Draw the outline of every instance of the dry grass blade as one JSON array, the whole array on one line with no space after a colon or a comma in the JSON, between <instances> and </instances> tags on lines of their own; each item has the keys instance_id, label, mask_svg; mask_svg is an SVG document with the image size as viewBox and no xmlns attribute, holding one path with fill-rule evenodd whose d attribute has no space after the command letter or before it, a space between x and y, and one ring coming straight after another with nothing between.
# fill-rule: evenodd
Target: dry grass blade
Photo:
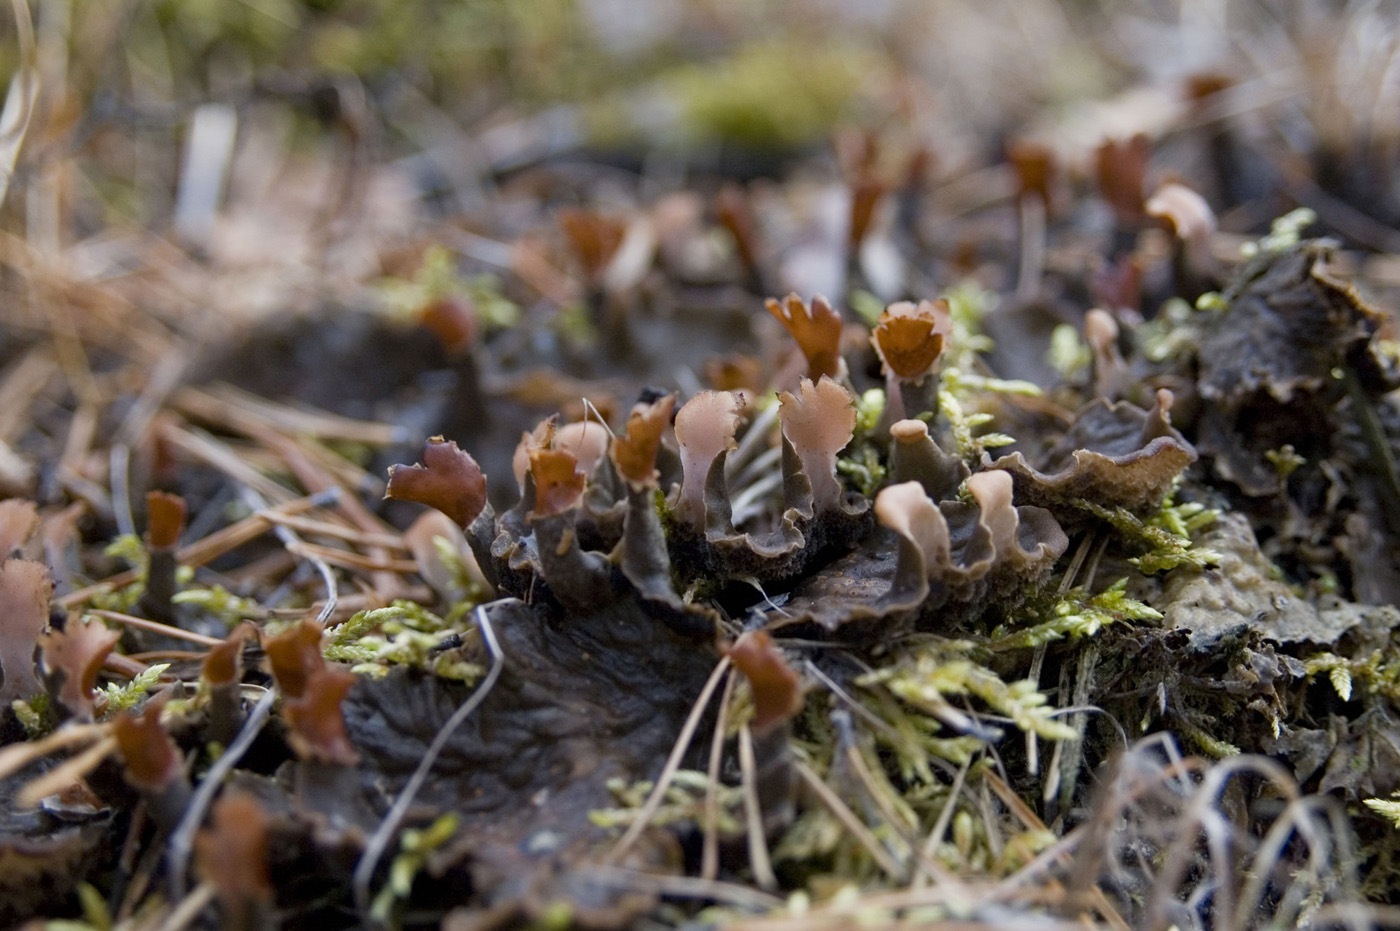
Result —
<instances>
[{"instance_id":1,"label":"dry grass blade","mask_svg":"<svg viewBox=\"0 0 1400 931\"><path fill-rule=\"evenodd\" d=\"M1315 896L1319 899L1327 893L1325 878L1334 866L1332 862L1339 843L1334 843L1324 821L1335 811L1335 802L1327 797L1307 796L1292 800L1274 822L1252 858L1232 918L1232 928L1245 929L1264 904L1265 888L1279 866L1288 871L1285 895L1271 910L1272 918L1282 926L1293 924L1300 926L1306 923L1304 910L1307 900ZM1295 836L1307 844L1307 869L1290 868L1284 861L1284 849ZM1355 863L1343 863L1342 876L1349 875ZM1219 898L1222 912L1229 903L1228 898ZM1345 828L1336 836L1345 838Z\"/></svg>"},{"instance_id":2,"label":"dry grass blade","mask_svg":"<svg viewBox=\"0 0 1400 931\"><path fill-rule=\"evenodd\" d=\"M286 549L298 556L319 559L331 565L357 570L412 574L418 571L418 564L412 560L374 558L353 553L348 551L297 541L286 543Z\"/></svg>"},{"instance_id":3,"label":"dry grass blade","mask_svg":"<svg viewBox=\"0 0 1400 931\"><path fill-rule=\"evenodd\" d=\"M271 689L264 692L249 712L238 735L225 751L210 767L194 793L180 823L171 833L167 843L165 859L169 876L169 886L172 899L180 899L185 895L187 874L195 836L215 796L222 787L224 780L246 753L258 735L271 712L278 692Z\"/></svg>"},{"instance_id":4,"label":"dry grass blade","mask_svg":"<svg viewBox=\"0 0 1400 931\"><path fill-rule=\"evenodd\" d=\"M241 430L250 425L268 427L293 436L307 436L322 440L354 442L374 446L386 446L407 441L407 430L392 424L358 420L322 411L297 408L265 399L226 384L218 384L208 389L185 387L178 390L172 398L173 405L181 411L212 423L217 423Z\"/></svg>"},{"instance_id":5,"label":"dry grass blade","mask_svg":"<svg viewBox=\"0 0 1400 931\"><path fill-rule=\"evenodd\" d=\"M257 513L272 524L285 527L306 534L336 538L364 547L374 546L401 551L409 550L400 534L376 533L328 521L302 517L277 510L264 510Z\"/></svg>"},{"instance_id":6,"label":"dry grass blade","mask_svg":"<svg viewBox=\"0 0 1400 931\"><path fill-rule=\"evenodd\" d=\"M19 806L25 808L35 807L43 799L72 785L92 771L117 748L116 737L106 736L95 744L24 786L16 797Z\"/></svg>"},{"instance_id":7,"label":"dry grass blade","mask_svg":"<svg viewBox=\"0 0 1400 931\"><path fill-rule=\"evenodd\" d=\"M1313 926L1321 928L1335 927L1372 928L1400 928L1400 906L1374 903L1350 902L1331 902L1321 905L1312 916Z\"/></svg>"},{"instance_id":8,"label":"dry grass blade","mask_svg":"<svg viewBox=\"0 0 1400 931\"><path fill-rule=\"evenodd\" d=\"M157 429L160 439L227 475L231 479L256 491L265 498L277 504L284 504L296 497L291 490L267 477L249 465L244 457L240 456L226 444L203 432L183 427L172 421L161 421Z\"/></svg>"},{"instance_id":9,"label":"dry grass blade","mask_svg":"<svg viewBox=\"0 0 1400 931\"><path fill-rule=\"evenodd\" d=\"M210 637L157 622L116 611L101 609L93 609L86 613L130 627L136 628L209 647L217 646L223 643L222 639Z\"/></svg>"},{"instance_id":10,"label":"dry grass blade","mask_svg":"<svg viewBox=\"0 0 1400 931\"><path fill-rule=\"evenodd\" d=\"M1177 836L1165 853L1161 871L1156 878L1147 904L1145 928L1162 931L1174 923L1169 919L1168 898L1180 890L1197 844L1197 829L1205 833L1208 841L1218 844L1217 853L1228 849L1228 843L1219 837L1218 800L1229 780L1242 773L1253 773L1266 779L1280 789L1290 803L1300 798L1296 783L1278 763L1266 758L1249 756L1226 759L1207 770L1181 817ZM1230 884L1232 876L1221 876L1222 891ZM1213 858L1216 869L1226 868L1217 856Z\"/></svg>"},{"instance_id":11,"label":"dry grass blade","mask_svg":"<svg viewBox=\"0 0 1400 931\"><path fill-rule=\"evenodd\" d=\"M1026 829L1041 832L1048 832L1048 828L1029 806L1014 793L999 776L992 772L983 773L984 781ZM1128 931L1129 925L1112 905L1099 887L1095 885L1088 890L1088 897L1112 927L1121 931ZM1067 855L1062 853L1063 862L1068 862Z\"/></svg>"},{"instance_id":12,"label":"dry grass blade","mask_svg":"<svg viewBox=\"0 0 1400 931\"><path fill-rule=\"evenodd\" d=\"M704 804L704 815L701 869L701 879L712 880L718 875L719 860L718 853L718 789L728 715L737 677L730 676L721 695L707 769L707 780Z\"/></svg>"},{"instance_id":13,"label":"dry grass blade","mask_svg":"<svg viewBox=\"0 0 1400 931\"><path fill-rule=\"evenodd\" d=\"M25 767L51 753L74 745L100 739L108 734L108 727L104 724L70 724L50 734L35 741L12 744L0 750L0 779L4 779Z\"/></svg>"},{"instance_id":14,"label":"dry grass blade","mask_svg":"<svg viewBox=\"0 0 1400 931\"><path fill-rule=\"evenodd\" d=\"M29 421L31 404L53 380L58 371L50 347L39 345L27 351L16 361L11 362L0 379L0 442L12 444L20 431Z\"/></svg>"},{"instance_id":15,"label":"dry grass blade","mask_svg":"<svg viewBox=\"0 0 1400 931\"><path fill-rule=\"evenodd\" d=\"M909 826L891 804L888 792L879 785L875 775L858 746L851 742L845 749L847 764L859 780L892 832L915 859L919 860L922 856L909 833ZM955 879L934 861L920 863L919 869L927 871L946 881Z\"/></svg>"},{"instance_id":16,"label":"dry grass blade","mask_svg":"<svg viewBox=\"0 0 1400 931\"><path fill-rule=\"evenodd\" d=\"M1094 931L1099 926L1083 921L1062 920L1034 915L1005 915L987 920L948 918L930 922L893 917L883 921L873 917L873 909L872 915L862 916L857 925L853 925L854 919L850 914L823 915L810 913L796 917L782 918L742 919L726 926L732 931L844 931L858 925L863 931L906 931L912 927L928 927L941 931Z\"/></svg>"},{"instance_id":17,"label":"dry grass blade","mask_svg":"<svg viewBox=\"0 0 1400 931\"><path fill-rule=\"evenodd\" d=\"M173 907L163 922L158 926L157 931L182 931L196 920L199 916L215 899L216 889L212 883L204 882L199 885Z\"/></svg>"},{"instance_id":18,"label":"dry grass blade","mask_svg":"<svg viewBox=\"0 0 1400 931\"><path fill-rule=\"evenodd\" d=\"M1046 831L1047 827L1035 812L994 772L988 771L981 776L984 781L1027 830Z\"/></svg>"},{"instance_id":19,"label":"dry grass blade","mask_svg":"<svg viewBox=\"0 0 1400 931\"><path fill-rule=\"evenodd\" d=\"M759 802L756 778L756 765L752 737L749 727L745 724L741 726L739 733L739 753L747 838L750 862L757 883L763 890L772 890L778 887L777 879L774 873L763 826L763 817Z\"/></svg>"},{"instance_id":20,"label":"dry grass blade","mask_svg":"<svg viewBox=\"0 0 1400 931\"><path fill-rule=\"evenodd\" d=\"M287 437L275 430L263 427L250 427L249 432L264 446L283 460L296 478L307 490L314 492L327 492L338 487L335 476L307 452L306 445ZM342 515L353 525L371 533L382 534L392 532L392 528L367 508L356 495L337 495L336 502ZM373 574L374 588L386 602L400 596L402 591L402 583L396 571L383 568L369 568ZM388 558L381 548L370 546L370 559ZM324 577L331 578L323 559L318 565ZM291 531L280 527L277 534L285 539ZM321 560L319 556L307 554L306 558L316 561Z\"/></svg>"},{"instance_id":21,"label":"dry grass blade","mask_svg":"<svg viewBox=\"0 0 1400 931\"><path fill-rule=\"evenodd\" d=\"M795 760L795 769L816 794L819 799L866 850L877 865L892 881L903 882L905 871L889 854L870 830L823 780L806 763Z\"/></svg>"},{"instance_id":22,"label":"dry grass blade","mask_svg":"<svg viewBox=\"0 0 1400 931\"><path fill-rule=\"evenodd\" d=\"M11 5L20 46L20 67L11 81L3 110L0 114L0 206L4 203L39 94L38 75L35 65L35 42L33 24L28 5L24 0L12 0Z\"/></svg>"},{"instance_id":23,"label":"dry grass blade","mask_svg":"<svg viewBox=\"0 0 1400 931\"><path fill-rule=\"evenodd\" d=\"M655 785L635 819L623 836L607 855L603 862L609 865L615 865L624 857L646 829L664 801L665 794L698 727L705 710L715 690L732 665L729 658L723 656L714 668L696 700L656 781Z\"/></svg>"},{"instance_id":24,"label":"dry grass blade","mask_svg":"<svg viewBox=\"0 0 1400 931\"><path fill-rule=\"evenodd\" d=\"M201 566L269 531L274 525L265 515L266 510L242 519L180 549L177 554L177 561L182 565L193 567ZM70 610L88 601L95 595L120 588L136 581L140 577L136 570L128 570L55 599L54 604L66 610ZM316 494L292 500L272 510L279 514L295 514L325 506L338 497L338 490L334 495Z\"/></svg>"},{"instance_id":25,"label":"dry grass blade","mask_svg":"<svg viewBox=\"0 0 1400 931\"><path fill-rule=\"evenodd\" d=\"M974 758L970 756L960 767L949 789L948 798L929 832L922 849L922 856L913 879L912 887L916 889L923 888L933 875L930 866L953 818L958 799Z\"/></svg>"},{"instance_id":26,"label":"dry grass blade","mask_svg":"<svg viewBox=\"0 0 1400 931\"><path fill-rule=\"evenodd\" d=\"M579 874L580 878L594 881L611 887L629 889L678 898L702 899L758 911L772 910L783 906L784 901L777 897L739 884L701 878L661 875L625 869L620 867L595 865L583 868Z\"/></svg>"},{"instance_id":27,"label":"dry grass blade","mask_svg":"<svg viewBox=\"0 0 1400 931\"><path fill-rule=\"evenodd\" d=\"M118 445L131 446L140 443L145 437L150 424L171 392L175 390L181 380L188 376L190 365L190 350L172 340L172 344L158 359L139 395L117 431Z\"/></svg>"}]
</instances>

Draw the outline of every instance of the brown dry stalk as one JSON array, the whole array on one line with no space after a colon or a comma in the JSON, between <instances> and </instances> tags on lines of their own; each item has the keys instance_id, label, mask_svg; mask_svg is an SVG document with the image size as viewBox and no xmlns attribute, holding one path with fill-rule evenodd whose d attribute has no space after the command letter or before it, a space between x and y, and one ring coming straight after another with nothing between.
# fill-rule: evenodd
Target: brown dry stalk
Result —
<instances>
[{"instance_id":1,"label":"brown dry stalk","mask_svg":"<svg viewBox=\"0 0 1400 931\"><path fill-rule=\"evenodd\" d=\"M69 724L40 739L30 742L12 744L0 750L0 779L6 778L33 762L57 750L98 739L108 734L107 724Z\"/></svg>"},{"instance_id":2,"label":"brown dry stalk","mask_svg":"<svg viewBox=\"0 0 1400 931\"><path fill-rule=\"evenodd\" d=\"M24 425L30 421L30 403L45 390L58 372L57 366L48 347L41 345L31 349L7 369L0 381L0 442L10 443L16 438Z\"/></svg>"},{"instance_id":3,"label":"brown dry stalk","mask_svg":"<svg viewBox=\"0 0 1400 931\"><path fill-rule=\"evenodd\" d=\"M311 493L323 492L338 485L325 469L311 459L295 441L270 428L259 426L250 428L250 434L259 442L284 460L296 478ZM378 534L394 534L394 528L375 515L353 495L341 495L337 501L337 507L346 519L366 532ZM401 596L402 582L394 571L374 570L373 584L376 591L388 601ZM388 559L388 554L376 547L369 547L369 557L377 559Z\"/></svg>"},{"instance_id":4,"label":"brown dry stalk","mask_svg":"<svg viewBox=\"0 0 1400 931\"><path fill-rule=\"evenodd\" d=\"M71 785L91 772L118 747L116 737L108 735L90 747L25 785L15 799L21 807L35 807L43 799Z\"/></svg>"},{"instance_id":5,"label":"brown dry stalk","mask_svg":"<svg viewBox=\"0 0 1400 931\"><path fill-rule=\"evenodd\" d=\"M303 533L341 539L356 545L367 547L371 546L404 551L409 549L400 534L376 533L325 520L303 517L276 510L265 510L257 513L272 524L285 527Z\"/></svg>"},{"instance_id":6,"label":"brown dry stalk","mask_svg":"<svg viewBox=\"0 0 1400 931\"><path fill-rule=\"evenodd\" d=\"M704 801L704 832L702 850L701 879L713 880L717 877L719 864L717 830L719 773L722 760L728 714L737 677L729 676L721 696L712 739L710 756L708 761L706 791Z\"/></svg>"},{"instance_id":7,"label":"brown dry stalk","mask_svg":"<svg viewBox=\"0 0 1400 931\"><path fill-rule=\"evenodd\" d=\"M777 879L774 873L763 826L763 816L759 801L756 774L756 764L751 731L745 723L739 730L739 754L747 839L750 863L757 885L768 892L778 889Z\"/></svg>"},{"instance_id":8,"label":"brown dry stalk","mask_svg":"<svg viewBox=\"0 0 1400 931\"><path fill-rule=\"evenodd\" d=\"M659 809L675 774L715 690L731 665L729 657L722 657L715 666L696 701L650 794L636 818L614 848L608 854L604 862L610 865L618 863L639 838Z\"/></svg>"},{"instance_id":9,"label":"brown dry stalk","mask_svg":"<svg viewBox=\"0 0 1400 931\"><path fill-rule=\"evenodd\" d=\"M210 637L151 620L115 611L102 609L92 609L88 613L123 625L148 631L206 646L217 646L223 643L222 639ZM135 656L128 656L130 660Z\"/></svg>"},{"instance_id":10,"label":"brown dry stalk","mask_svg":"<svg viewBox=\"0 0 1400 931\"><path fill-rule=\"evenodd\" d=\"M418 564L412 560L389 559L364 556L348 551L297 541L285 544L287 550L295 555L311 558L318 558L329 564L343 568L375 572L386 572L404 574L417 573Z\"/></svg>"},{"instance_id":11,"label":"brown dry stalk","mask_svg":"<svg viewBox=\"0 0 1400 931\"><path fill-rule=\"evenodd\" d=\"M181 412L205 421L231 427L241 432L246 425L253 424L274 429L292 435L303 435L325 440L347 441L375 446L390 445L403 439L404 429L392 424L358 420L322 411L300 409L258 397L227 384L219 384L207 389L190 386L184 387L175 392L171 399L171 405Z\"/></svg>"},{"instance_id":12,"label":"brown dry stalk","mask_svg":"<svg viewBox=\"0 0 1400 931\"><path fill-rule=\"evenodd\" d=\"M272 480L251 466L227 444L213 437L182 426L172 418L158 418L155 427L156 434L162 440L223 473L236 482L248 486L267 499L280 505L294 498L294 493L284 486Z\"/></svg>"}]
</instances>

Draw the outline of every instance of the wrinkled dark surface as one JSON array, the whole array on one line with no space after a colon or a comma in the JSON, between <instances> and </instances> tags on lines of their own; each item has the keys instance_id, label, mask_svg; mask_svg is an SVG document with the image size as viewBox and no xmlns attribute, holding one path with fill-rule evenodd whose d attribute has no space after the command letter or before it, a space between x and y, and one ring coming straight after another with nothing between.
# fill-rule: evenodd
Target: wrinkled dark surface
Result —
<instances>
[{"instance_id":1,"label":"wrinkled dark surface","mask_svg":"<svg viewBox=\"0 0 1400 931\"><path fill-rule=\"evenodd\" d=\"M1375 393L1395 386L1386 365L1375 356L1369 340L1386 318L1362 302L1352 286L1328 275L1324 267L1330 251L1324 243L1308 242L1278 254L1265 253L1244 267L1224 295L1229 307L1203 334L1199 351L1198 391L1205 404L1199 428L1201 450L1214 458L1215 473L1250 495L1267 495L1279 490L1278 474L1264 453L1289 443L1304 457L1315 460L1332 453L1336 428L1343 419L1334 408L1345 393L1345 371L1349 369L1361 387Z\"/></svg>"},{"instance_id":2,"label":"wrinkled dark surface","mask_svg":"<svg viewBox=\"0 0 1400 931\"><path fill-rule=\"evenodd\" d=\"M459 830L431 863L433 875L452 874L471 884L434 897L445 909L471 900L488 927L507 926L556 901L565 902L584 926L616 927L652 901L588 880L586 866L601 859L617 835L593 825L588 813L616 804L606 783L655 778L718 655L707 645L676 634L642 610L636 600L621 600L589 616L507 598L487 609L505 661L501 676L481 706L452 734L412 806L405 827L420 826L449 811L461 817ZM304 896L341 894L364 842L442 728L473 687L403 666L382 679L360 677L341 706L360 761L356 768L293 762L275 780L243 772L234 781L273 813L279 901L299 889ZM675 870L675 849L662 834L641 845L628 862L654 869Z\"/></svg>"},{"instance_id":3,"label":"wrinkled dark surface","mask_svg":"<svg viewBox=\"0 0 1400 931\"><path fill-rule=\"evenodd\" d=\"M1265 253L1243 267L1223 296L1230 307L1206 333L1200 347L1198 389L1203 397L1228 409L1238 409L1254 392L1263 391L1282 403L1289 403L1299 392L1317 392L1328 384L1333 368L1343 363L1365 364L1360 355L1385 317L1362 302L1352 286L1327 274L1325 267L1330 251L1325 243L1309 241L1279 253Z\"/></svg>"},{"instance_id":4,"label":"wrinkled dark surface","mask_svg":"<svg viewBox=\"0 0 1400 931\"><path fill-rule=\"evenodd\" d=\"M1218 565L1203 569L1182 568L1167 575L1160 596L1153 601L1163 613L1166 626L1190 630L1194 647L1209 644L1239 625L1246 625L1277 641L1330 644L1361 620L1359 613L1336 606L1320 606L1298 595L1273 575L1267 561L1260 551L1247 520L1240 514L1227 514L1202 535L1201 543L1219 555Z\"/></svg>"},{"instance_id":5,"label":"wrinkled dark surface","mask_svg":"<svg viewBox=\"0 0 1400 931\"><path fill-rule=\"evenodd\" d=\"M793 589L791 598L769 616L769 626L780 627L810 621L829 631L840 630L841 639L859 640L892 636L911 627L912 611L918 603L890 604L888 598L896 569L898 546L895 535L880 529L861 546L817 571Z\"/></svg>"},{"instance_id":6,"label":"wrinkled dark surface","mask_svg":"<svg viewBox=\"0 0 1400 931\"><path fill-rule=\"evenodd\" d=\"M566 821L576 830L585 827L587 808L605 806L609 797L602 783L613 775L632 780L654 776L657 762L664 757L717 657L648 617L630 601L621 601L591 617L565 615L515 600L495 602L488 611L506 661L501 677L482 705L452 737L420 798L425 803L462 812L477 826L521 818ZM358 750L389 778L406 776L421 758L425 747L470 690L401 668L382 680L361 678L345 702L346 723ZM538 814L518 803L543 791ZM557 797L569 789L574 805L558 805ZM557 810L580 805L582 788L588 802L565 814Z\"/></svg>"},{"instance_id":7,"label":"wrinkled dark surface","mask_svg":"<svg viewBox=\"0 0 1400 931\"><path fill-rule=\"evenodd\" d=\"M1080 410L1069 430L1047 456L1042 468L1033 467L1019 451L997 459L991 466L1009 471L1014 478L1018 500L1063 510L1081 498L1105 507L1121 507L1138 512L1159 505L1175 478L1197 458L1194 448L1170 423L1168 397L1159 397L1153 409L1147 411L1127 401L1109 403L1099 398Z\"/></svg>"}]
</instances>

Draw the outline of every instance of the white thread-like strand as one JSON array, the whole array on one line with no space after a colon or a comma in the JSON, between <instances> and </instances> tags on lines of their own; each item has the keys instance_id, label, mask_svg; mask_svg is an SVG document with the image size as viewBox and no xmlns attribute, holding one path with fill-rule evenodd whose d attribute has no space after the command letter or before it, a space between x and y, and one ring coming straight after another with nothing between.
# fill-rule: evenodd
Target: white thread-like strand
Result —
<instances>
[{"instance_id":1,"label":"white thread-like strand","mask_svg":"<svg viewBox=\"0 0 1400 931\"><path fill-rule=\"evenodd\" d=\"M212 764L196 790L177 828L170 836L167 849L171 902L178 902L184 898L186 890L186 872L194 837L215 795L221 787L225 778L250 747L270 713L276 696L275 690L268 689L250 711L238 735L223 754Z\"/></svg>"},{"instance_id":2,"label":"white thread-like strand","mask_svg":"<svg viewBox=\"0 0 1400 931\"><path fill-rule=\"evenodd\" d=\"M375 869L418 792L429 775L437 758L454 732L476 709L491 691L504 665L504 658L483 605L476 608L477 624L493 662L486 677L473 693L453 714L436 735L411 777L366 845L353 873L352 888L357 910L364 925L373 928L382 926L370 916L370 885Z\"/></svg>"}]
</instances>

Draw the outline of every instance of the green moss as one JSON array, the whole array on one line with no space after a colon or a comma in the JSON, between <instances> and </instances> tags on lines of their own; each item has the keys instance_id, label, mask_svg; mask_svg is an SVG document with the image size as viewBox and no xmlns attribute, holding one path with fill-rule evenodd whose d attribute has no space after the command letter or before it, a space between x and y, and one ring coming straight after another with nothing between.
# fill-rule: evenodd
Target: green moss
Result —
<instances>
[{"instance_id":1,"label":"green moss","mask_svg":"<svg viewBox=\"0 0 1400 931\"><path fill-rule=\"evenodd\" d=\"M886 470L876 450L868 446L862 446L859 450L845 456L839 457L836 463L837 472L855 484L862 494L872 497L882 485L886 476Z\"/></svg>"},{"instance_id":2,"label":"green moss","mask_svg":"<svg viewBox=\"0 0 1400 931\"><path fill-rule=\"evenodd\" d=\"M1311 679L1320 673L1327 673L1329 680L1338 696L1344 701L1350 701L1353 683L1350 661L1330 652L1325 652L1308 657L1305 663L1306 674Z\"/></svg>"},{"instance_id":3,"label":"green moss","mask_svg":"<svg viewBox=\"0 0 1400 931\"><path fill-rule=\"evenodd\" d=\"M566 342L579 349L587 349L596 345L599 337L597 328L594 324L587 306L582 302L575 302L560 307L550 321L551 328Z\"/></svg>"},{"instance_id":4,"label":"green moss","mask_svg":"<svg viewBox=\"0 0 1400 931\"><path fill-rule=\"evenodd\" d=\"M169 668L170 663L152 664L125 685L109 684L99 693L105 701L104 717L108 718L122 711L135 707L158 681L160 676Z\"/></svg>"},{"instance_id":5,"label":"green moss","mask_svg":"<svg viewBox=\"0 0 1400 931\"><path fill-rule=\"evenodd\" d=\"M50 728L46 721L48 717L49 701L47 694L41 693L28 700L16 699L11 702L11 709L31 740L37 738L48 732Z\"/></svg>"},{"instance_id":6,"label":"green moss","mask_svg":"<svg viewBox=\"0 0 1400 931\"><path fill-rule=\"evenodd\" d=\"M870 292L862 289L853 289L846 299L850 308L868 327L875 327L887 305L882 299Z\"/></svg>"},{"instance_id":7,"label":"green moss","mask_svg":"<svg viewBox=\"0 0 1400 931\"><path fill-rule=\"evenodd\" d=\"M1295 247L1301 242L1303 229L1317 223L1317 214L1309 208L1301 207L1273 220L1270 233L1253 243L1246 243L1241 248L1241 256L1247 259L1263 253L1279 253Z\"/></svg>"},{"instance_id":8,"label":"green moss","mask_svg":"<svg viewBox=\"0 0 1400 931\"><path fill-rule=\"evenodd\" d=\"M1221 557L1214 550L1193 545L1191 534L1212 524L1219 516L1219 511L1194 502L1176 504L1174 488L1155 513L1146 519L1141 518L1124 508L1108 508L1092 501L1078 499L1072 503L1111 525L1130 546L1142 548L1147 552L1128 560L1142 572L1150 575L1187 565L1203 568L1218 564Z\"/></svg>"},{"instance_id":9,"label":"green moss","mask_svg":"<svg viewBox=\"0 0 1400 931\"><path fill-rule=\"evenodd\" d=\"M1065 638L1077 639L1094 635L1103 627L1126 621L1160 620L1163 615L1148 605L1126 595L1127 578L1123 578L1095 596L1083 587L1071 589L1058 599L1048 613L1048 619L1025 629L1011 632L1002 627L993 632L992 650L999 650L1033 647Z\"/></svg>"},{"instance_id":10,"label":"green moss","mask_svg":"<svg viewBox=\"0 0 1400 931\"><path fill-rule=\"evenodd\" d=\"M1203 295L1194 308L1186 301L1180 298L1172 298L1165 302L1155 316L1133 330L1132 337L1143 356L1155 363L1162 363L1194 350L1201 338L1200 319L1213 309L1207 295ZM1214 297L1219 300L1220 295L1216 293Z\"/></svg>"},{"instance_id":11,"label":"green moss","mask_svg":"<svg viewBox=\"0 0 1400 931\"><path fill-rule=\"evenodd\" d=\"M388 922L398 906L410 897L415 880L434 851L448 842L456 832L461 818L453 811L440 816L427 828L406 830L401 834L400 851L390 865L388 881L371 904L370 914L381 923Z\"/></svg>"},{"instance_id":12,"label":"green moss","mask_svg":"<svg viewBox=\"0 0 1400 931\"><path fill-rule=\"evenodd\" d=\"M1066 380L1074 379L1087 372L1092 360L1092 352L1075 327L1068 324L1059 324L1053 329L1046 355L1046 361Z\"/></svg>"},{"instance_id":13,"label":"green moss","mask_svg":"<svg viewBox=\"0 0 1400 931\"><path fill-rule=\"evenodd\" d=\"M952 328L945 364L964 371L973 371L976 354L988 352L994 347L994 342L983 332L982 321L999 306L999 297L972 279L965 279L942 296L948 301Z\"/></svg>"},{"instance_id":14,"label":"green moss","mask_svg":"<svg viewBox=\"0 0 1400 931\"><path fill-rule=\"evenodd\" d=\"M1384 800L1376 798L1369 798L1363 800L1367 807L1391 821L1396 827L1400 829L1400 801L1390 800Z\"/></svg>"},{"instance_id":15,"label":"green moss","mask_svg":"<svg viewBox=\"0 0 1400 931\"><path fill-rule=\"evenodd\" d=\"M189 588L176 593L171 598L172 603L196 605L218 619L230 629L236 626L244 620L264 617L267 613L255 600L234 595L218 584L202 588Z\"/></svg>"},{"instance_id":16,"label":"green moss","mask_svg":"<svg viewBox=\"0 0 1400 931\"><path fill-rule=\"evenodd\" d=\"M455 653L438 651L439 646L449 635L465 633L472 625L466 619L472 605L468 603L457 604L447 618L441 617L416 602L398 599L391 606L358 612L334 629L323 652L328 659L353 663L352 672L378 677L385 675L393 665L409 665L428 670L440 677L472 682L484 675L484 669L477 664L457 659Z\"/></svg>"},{"instance_id":17,"label":"green moss","mask_svg":"<svg viewBox=\"0 0 1400 931\"><path fill-rule=\"evenodd\" d=\"M1241 755L1242 751L1239 747L1225 740L1214 736L1184 719L1178 718L1177 723L1178 728L1186 740L1211 757L1218 759Z\"/></svg>"},{"instance_id":18,"label":"green moss","mask_svg":"<svg viewBox=\"0 0 1400 931\"><path fill-rule=\"evenodd\" d=\"M103 552L106 557L120 559L133 569L144 580L149 564L149 557L145 546L140 537L134 534L123 534L114 539L104 547Z\"/></svg>"},{"instance_id":19,"label":"green moss","mask_svg":"<svg viewBox=\"0 0 1400 931\"><path fill-rule=\"evenodd\" d=\"M680 110L682 134L692 139L719 138L759 148L798 147L823 140L844 114L863 75L872 68L872 60L864 54L835 45L817 45L791 39L753 42L714 62L681 66L660 78L661 85Z\"/></svg>"},{"instance_id":20,"label":"green moss","mask_svg":"<svg viewBox=\"0 0 1400 931\"><path fill-rule=\"evenodd\" d=\"M1008 435L995 432L978 435L975 430L994 421L993 415L983 412L966 413L963 402L958 399L958 393L967 394L967 388L960 380L961 376L955 371L951 374L944 372L945 385L951 384L958 387L953 390L940 390L938 396L939 412L946 422L953 437L956 454L966 462L979 462L984 450L1012 444L1016 441ZM996 379L978 380L989 382L1002 382Z\"/></svg>"},{"instance_id":21,"label":"green moss","mask_svg":"<svg viewBox=\"0 0 1400 931\"><path fill-rule=\"evenodd\" d=\"M705 800L709 786L708 776L704 772L683 769L677 771L667 789L661 806L648 823L655 826L688 822L698 823L703 820ZM596 826L608 828L625 827L633 823L640 814L655 785L654 781L646 780L629 783L614 777L606 786L620 804L615 808L593 810L589 814L589 820ZM743 793L741 787L719 784L715 788L718 803L716 827L723 834L735 834L743 828Z\"/></svg>"},{"instance_id":22,"label":"green moss","mask_svg":"<svg viewBox=\"0 0 1400 931\"><path fill-rule=\"evenodd\" d=\"M520 317L520 308L502 294L499 277L488 273L469 276L461 275L456 257L446 247L434 244L425 251L420 268L409 278L384 278L377 283L377 293L393 317L411 321L426 307L445 300L459 300L471 308L477 320L488 329L508 328L516 324Z\"/></svg>"},{"instance_id":23,"label":"green moss","mask_svg":"<svg viewBox=\"0 0 1400 931\"><path fill-rule=\"evenodd\" d=\"M1005 716L1020 730L1050 739L1066 739L1074 736L1074 731L1054 718L1055 709L1049 705L1035 683L1029 680L1005 682L993 671L950 649L951 644L943 643L912 650L899 660L865 675L857 681L864 687L880 687L909 705L943 720L953 709L948 696L976 696L993 711Z\"/></svg>"}]
</instances>

